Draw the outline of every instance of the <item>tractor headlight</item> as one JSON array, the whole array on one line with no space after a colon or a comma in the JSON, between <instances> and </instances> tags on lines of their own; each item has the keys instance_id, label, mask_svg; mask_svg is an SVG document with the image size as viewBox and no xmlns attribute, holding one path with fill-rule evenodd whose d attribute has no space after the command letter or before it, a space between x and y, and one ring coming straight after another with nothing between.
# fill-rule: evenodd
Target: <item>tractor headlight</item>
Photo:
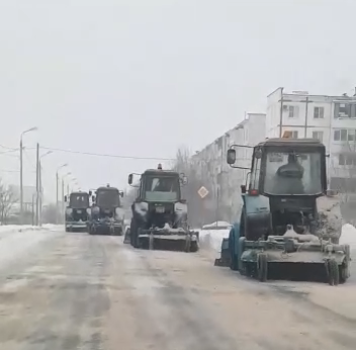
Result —
<instances>
[{"instance_id":1,"label":"tractor headlight","mask_svg":"<svg viewBox=\"0 0 356 350\"><path fill-rule=\"evenodd\" d=\"M186 213L187 213L188 209L187 205L186 203L176 202L174 206L174 210L177 215L182 215Z\"/></svg>"},{"instance_id":2,"label":"tractor headlight","mask_svg":"<svg viewBox=\"0 0 356 350\"><path fill-rule=\"evenodd\" d=\"M66 210L66 214L69 215L71 215L73 211L72 208L67 208Z\"/></svg>"},{"instance_id":3,"label":"tractor headlight","mask_svg":"<svg viewBox=\"0 0 356 350\"><path fill-rule=\"evenodd\" d=\"M147 202L137 202L137 204L136 202L134 206L135 212L136 212L141 215L143 216L146 215L147 212L149 207Z\"/></svg>"}]
</instances>

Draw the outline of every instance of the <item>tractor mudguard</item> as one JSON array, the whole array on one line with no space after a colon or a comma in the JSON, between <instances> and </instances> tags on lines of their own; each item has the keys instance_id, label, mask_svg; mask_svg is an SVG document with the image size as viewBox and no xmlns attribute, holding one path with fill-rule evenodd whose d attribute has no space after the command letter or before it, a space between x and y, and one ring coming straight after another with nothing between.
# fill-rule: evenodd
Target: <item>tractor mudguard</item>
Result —
<instances>
[{"instance_id":1,"label":"tractor mudguard","mask_svg":"<svg viewBox=\"0 0 356 350\"><path fill-rule=\"evenodd\" d=\"M239 223L234 223L229 233L229 241L230 261L230 269L236 271L238 270L239 262L239 249L240 229L240 223L238 222Z\"/></svg>"}]
</instances>

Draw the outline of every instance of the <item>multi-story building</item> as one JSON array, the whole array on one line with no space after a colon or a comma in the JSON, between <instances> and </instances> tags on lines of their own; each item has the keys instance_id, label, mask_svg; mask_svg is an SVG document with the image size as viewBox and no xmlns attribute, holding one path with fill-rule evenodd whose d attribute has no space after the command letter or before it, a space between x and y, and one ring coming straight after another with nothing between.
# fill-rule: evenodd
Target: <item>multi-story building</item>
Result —
<instances>
[{"instance_id":1,"label":"multi-story building","mask_svg":"<svg viewBox=\"0 0 356 350\"><path fill-rule=\"evenodd\" d=\"M289 132L292 137L297 138L315 138L320 140L325 144L327 152L329 156L327 160L328 168L328 178L330 188L345 191L356 191L356 146L356 96L349 96L345 95L339 96L311 95L304 91L295 91L291 93L285 93L283 88L278 88L267 96L266 137L281 137L285 132Z\"/></svg>"},{"instance_id":2,"label":"multi-story building","mask_svg":"<svg viewBox=\"0 0 356 350\"><path fill-rule=\"evenodd\" d=\"M198 177L202 179L204 186L209 190L209 196L203 200L206 210L214 213L212 220L216 219L231 220L238 211L241 204L240 185L246 183L247 170L235 169L231 168L226 162L226 154L231 145L235 144L239 145L252 146L265 139L265 123L266 115L263 113L246 113L245 119L236 126L207 146L201 151L196 153L192 158L193 163L198 171ZM248 148L236 148L238 166L249 167L251 163L252 149Z\"/></svg>"}]
</instances>

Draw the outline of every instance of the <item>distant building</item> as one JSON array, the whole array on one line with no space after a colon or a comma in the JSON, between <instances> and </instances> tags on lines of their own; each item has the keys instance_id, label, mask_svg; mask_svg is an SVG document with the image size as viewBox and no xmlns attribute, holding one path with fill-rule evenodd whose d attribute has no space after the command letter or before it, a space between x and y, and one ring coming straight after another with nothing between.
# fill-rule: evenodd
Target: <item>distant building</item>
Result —
<instances>
[{"instance_id":1,"label":"distant building","mask_svg":"<svg viewBox=\"0 0 356 350\"><path fill-rule=\"evenodd\" d=\"M241 204L240 199L240 185L246 183L247 170L234 169L229 166L226 161L226 154L231 145L235 144L253 146L265 139L265 126L266 115L263 113L247 113L244 120L223 135L207 146L201 151L196 153L192 158L198 172L198 176L203 179L204 185L208 190L210 194L208 198L204 199L204 204L208 210L215 210L216 214L212 221L217 220L230 220L238 211ZM252 149L246 148L236 148L238 166L245 167L250 167L252 154Z\"/></svg>"},{"instance_id":2,"label":"distant building","mask_svg":"<svg viewBox=\"0 0 356 350\"><path fill-rule=\"evenodd\" d=\"M328 178L330 188L346 191L356 191L356 149L355 145L356 141L356 96L345 96L310 95L306 91L297 91L290 93L285 93L283 88L278 88L267 96L266 137L280 137L285 132L291 132L292 137L297 138L313 138L318 139L325 144L327 152L331 156L327 159L328 169Z\"/></svg>"}]
</instances>

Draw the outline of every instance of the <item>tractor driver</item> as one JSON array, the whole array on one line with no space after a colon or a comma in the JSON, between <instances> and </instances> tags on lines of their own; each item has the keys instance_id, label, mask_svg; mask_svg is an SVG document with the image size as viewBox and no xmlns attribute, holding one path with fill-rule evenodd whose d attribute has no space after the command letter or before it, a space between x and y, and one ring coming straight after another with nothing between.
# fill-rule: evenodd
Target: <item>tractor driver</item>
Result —
<instances>
[{"instance_id":1,"label":"tractor driver","mask_svg":"<svg viewBox=\"0 0 356 350\"><path fill-rule=\"evenodd\" d=\"M285 194L304 194L304 188L302 180L304 173L304 168L299 163L296 154L288 154L288 163L279 167L276 173L276 193Z\"/></svg>"},{"instance_id":2,"label":"tractor driver","mask_svg":"<svg viewBox=\"0 0 356 350\"><path fill-rule=\"evenodd\" d=\"M164 178L160 178L158 184L155 186L154 191L165 192L172 192L174 189L172 187L173 184L171 179Z\"/></svg>"}]
</instances>

